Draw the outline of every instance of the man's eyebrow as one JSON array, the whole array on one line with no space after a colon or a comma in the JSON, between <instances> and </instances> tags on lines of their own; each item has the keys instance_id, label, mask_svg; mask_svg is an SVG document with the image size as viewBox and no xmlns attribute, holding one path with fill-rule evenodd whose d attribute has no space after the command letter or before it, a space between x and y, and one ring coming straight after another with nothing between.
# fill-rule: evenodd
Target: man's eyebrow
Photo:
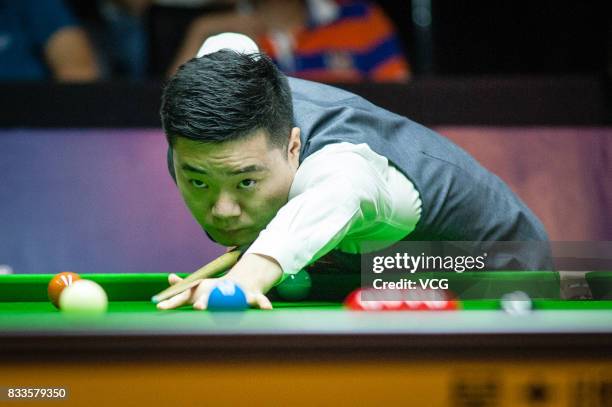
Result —
<instances>
[{"instance_id":1,"label":"man's eyebrow","mask_svg":"<svg viewBox=\"0 0 612 407\"><path fill-rule=\"evenodd\" d=\"M207 175L207 173L205 170L198 168L192 166L188 164L183 164L181 167L182 170L197 173Z\"/></svg>"},{"instance_id":2,"label":"man's eyebrow","mask_svg":"<svg viewBox=\"0 0 612 407\"><path fill-rule=\"evenodd\" d=\"M262 172L267 171L267 168L263 166L254 164L255 165L251 165L235 170L228 171L224 174L229 175L237 175L245 173L256 172Z\"/></svg>"},{"instance_id":3,"label":"man's eyebrow","mask_svg":"<svg viewBox=\"0 0 612 407\"><path fill-rule=\"evenodd\" d=\"M262 172L267 171L267 168L263 166L254 164L256 165L251 165L234 170L227 171L223 174L232 176L251 172ZM204 175L208 175L208 172L200 168L196 168L188 164L183 164L181 168L186 171L192 172Z\"/></svg>"}]
</instances>

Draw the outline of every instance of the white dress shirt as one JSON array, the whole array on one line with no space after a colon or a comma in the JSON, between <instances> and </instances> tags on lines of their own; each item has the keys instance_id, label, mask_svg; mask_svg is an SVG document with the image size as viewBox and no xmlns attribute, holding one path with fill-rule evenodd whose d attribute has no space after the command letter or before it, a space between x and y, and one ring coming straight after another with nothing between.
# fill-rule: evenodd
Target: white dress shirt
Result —
<instances>
[{"instance_id":1,"label":"white dress shirt","mask_svg":"<svg viewBox=\"0 0 612 407\"><path fill-rule=\"evenodd\" d=\"M365 144L353 144L345 142L328 145L307 157L298 168L289 193L289 201L279 211L246 252L265 255L273 258L279 263L285 275L295 273L333 249L351 253L362 253L384 248L402 239L414 230L421 213L421 202L419 194L412 182L382 156L374 152Z\"/></svg>"}]
</instances>

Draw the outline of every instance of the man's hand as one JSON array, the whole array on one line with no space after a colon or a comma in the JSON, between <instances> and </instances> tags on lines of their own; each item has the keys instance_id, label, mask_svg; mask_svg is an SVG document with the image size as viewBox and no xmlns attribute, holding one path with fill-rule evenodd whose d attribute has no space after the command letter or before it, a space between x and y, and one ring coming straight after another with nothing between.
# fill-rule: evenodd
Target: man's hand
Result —
<instances>
[{"instance_id":1,"label":"man's hand","mask_svg":"<svg viewBox=\"0 0 612 407\"><path fill-rule=\"evenodd\" d=\"M194 309L201 310L205 310L210 293L214 288L217 282L223 279L227 279L231 280L243 288L249 305L256 308L265 309L272 309L272 305L268 298L260 291L259 292L245 287L239 282L225 276L221 278L215 278L205 279L196 286L191 288L164 301L160 302L157 306L158 309L163 310L173 309L185 305L192 304ZM169 285L173 285L183 280L175 274L170 274L168 278Z\"/></svg>"},{"instance_id":2,"label":"man's hand","mask_svg":"<svg viewBox=\"0 0 612 407\"><path fill-rule=\"evenodd\" d=\"M192 304L194 309L202 310L207 308L208 298L216 283L222 279L228 279L240 286L244 291L248 302L250 306L261 309L272 309L272 305L265 294L283 274L279 264L267 257L254 254L246 254L224 277L206 279L195 286L159 303L156 307L161 310L173 309L185 305ZM183 280L175 274L170 274L168 280L171 286Z\"/></svg>"}]
</instances>

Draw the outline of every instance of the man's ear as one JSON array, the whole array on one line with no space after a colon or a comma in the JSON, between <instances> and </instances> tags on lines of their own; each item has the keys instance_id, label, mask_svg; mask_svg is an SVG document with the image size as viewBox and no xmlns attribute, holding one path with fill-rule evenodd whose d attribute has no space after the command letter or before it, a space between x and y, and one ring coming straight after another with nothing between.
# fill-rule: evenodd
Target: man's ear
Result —
<instances>
[{"instance_id":1,"label":"man's ear","mask_svg":"<svg viewBox=\"0 0 612 407\"><path fill-rule=\"evenodd\" d=\"M297 167L299 163L300 152L301 148L301 140L300 136L301 132L299 127L293 127L290 134L289 139L287 150L287 157L289 162Z\"/></svg>"},{"instance_id":2,"label":"man's ear","mask_svg":"<svg viewBox=\"0 0 612 407\"><path fill-rule=\"evenodd\" d=\"M172 146L168 146L167 159L167 163L169 172L175 183L176 184L177 183L176 178L176 176L174 168L173 155L173 151Z\"/></svg>"}]
</instances>

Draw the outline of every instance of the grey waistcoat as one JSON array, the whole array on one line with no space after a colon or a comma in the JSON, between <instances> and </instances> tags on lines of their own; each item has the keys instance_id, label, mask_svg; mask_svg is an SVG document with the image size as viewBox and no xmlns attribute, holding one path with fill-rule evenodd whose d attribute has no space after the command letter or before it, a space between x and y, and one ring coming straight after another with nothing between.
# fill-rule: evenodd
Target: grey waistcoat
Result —
<instances>
[{"instance_id":1,"label":"grey waistcoat","mask_svg":"<svg viewBox=\"0 0 612 407\"><path fill-rule=\"evenodd\" d=\"M330 86L308 81L290 78L296 124L301 130L301 161L328 144L340 142L365 143L375 152L385 157L411 181L419 193L422 203L421 217L414 231L408 236L407 240L477 241L547 241L547 236L543 226L537 218L503 181L483 167L467 153L449 140L431 130L408 119L378 107L356 95ZM521 264L530 263L534 267L540 266L542 261L522 259Z\"/></svg>"}]
</instances>

